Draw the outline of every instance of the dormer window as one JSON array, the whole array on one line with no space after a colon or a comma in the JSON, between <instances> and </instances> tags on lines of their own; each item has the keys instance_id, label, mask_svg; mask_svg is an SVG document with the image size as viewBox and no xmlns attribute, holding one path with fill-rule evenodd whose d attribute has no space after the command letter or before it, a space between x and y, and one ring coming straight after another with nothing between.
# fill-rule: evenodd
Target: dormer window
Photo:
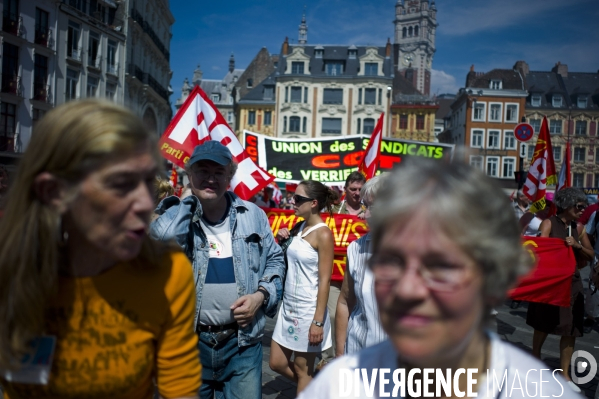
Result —
<instances>
[{"instance_id":1,"label":"dormer window","mask_svg":"<svg viewBox=\"0 0 599 399\"><path fill-rule=\"evenodd\" d=\"M531 105L535 107L537 107L541 106L541 95L537 94L533 94L531 97Z\"/></svg>"},{"instance_id":2,"label":"dormer window","mask_svg":"<svg viewBox=\"0 0 599 399\"><path fill-rule=\"evenodd\" d=\"M490 89L497 90L503 89L502 88L502 81L500 80L491 80L490 85Z\"/></svg>"},{"instance_id":3,"label":"dormer window","mask_svg":"<svg viewBox=\"0 0 599 399\"><path fill-rule=\"evenodd\" d=\"M324 50L322 49L315 49L315 58L323 58L323 56Z\"/></svg>"},{"instance_id":4,"label":"dormer window","mask_svg":"<svg viewBox=\"0 0 599 399\"><path fill-rule=\"evenodd\" d=\"M553 95L552 100L552 106L555 107L561 107L562 105L562 96L560 95Z\"/></svg>"},{"instance_id":5,"label":"dormer window","mask_svg":"<svg viewBox=\"0 0 599 399\"><path fill-rule=\"evenodd\" d=\"M266 100L270 100L273 99L274 93L274 87L272 86L265 86L264 89L264 94L263 98Z\"/></svg>"},{"instance_id":6,"label":"dormer window","mask_svg":"<svg viewBox=\"0 0 599 399\"><path fill-rule=\"evenodd\" d=\"M583 96L579 96L577 100L577 107L580 108L586 108L587 106L587 98Z\"/></svg>"},{"instance_id":7,"label":"dormer window","mask_svg":"<svg viewBox=\"0 0 599 399\"><path fill-rule=\"evenodd\" d=\"M351 50L348 50L348 58L351 59L356 59L357 57L357 50L353 49L349 49Z\"/></svg>"},{"instance_id":8,"label":"dormer window","mask_svg":"<svg viewBox=\"0 0 599 399\"><path fill-rule=\"evenodd\" d=\"M325 70L327 75L330 76L339 76L343 74L343 62L333 61L331 62L326 62L325 65Z\"/></svg>"},{"instance_id":9,"label":"dormer window","mask_svg":"<svg viewBox=\"0 0 599 399\"><path fill-rule=\"evenodd\" d=\"M211 96L211 100L216 103L220 101L220 94L212 94Z\"/></svg>"},{"instance_id":10,"label":"dormer window","mask_svg":"<svg viewBox=\"0 0 599 399\"><path fill-rule=\"evenodd\" d=\"M304 62L292 62L292 74L304 74Z\"/></svg>"},{"instance_id":11,"label":"dormer window","mask_svg":"<svg viewBox=\"0 0 599 399\"><path fill-rule=\"evenodd\" d=\"M378 74L378 63L374 63L366 62L365 65L365 75L368 76L377 76Z\"/></svg>"},{"instance_id":12,"label":"dormer window","mask_svg":"<svg viewBox=\"0 0 599 399\"><path fill-rule=\"evenodd\" d=\"M248 80L247 78L247 88L252 88L253 86L253 79L249 78Z\"/></svg>"}]
</instances>

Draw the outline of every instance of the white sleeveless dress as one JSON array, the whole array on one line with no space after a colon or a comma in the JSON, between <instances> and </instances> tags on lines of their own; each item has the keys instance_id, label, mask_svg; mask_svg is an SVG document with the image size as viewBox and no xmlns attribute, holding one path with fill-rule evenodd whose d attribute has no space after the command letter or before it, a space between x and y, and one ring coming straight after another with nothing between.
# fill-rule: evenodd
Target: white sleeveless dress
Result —
<instances>
[{"instance_id":1,"label":"white sleeveless dress","mask_svg":"<svg viewBox=\"0 0 599 399\"><path fill-rule=\"evenodd\" d=\"M322 343L313 347L309 343L309 330L313 320L316 307L319 282L318 275L318 252L303 238L319 227L328 226L324 223L319 223L309 229L303 234L299 233L293 239L287 251L288 267L287 271L282 304L279 309L276 325L273 332L273 340L283 347L299 352L320 352L332 346L331 328L329 319L328 310L325 310L324 321L324 335Z\"/></svg>"}]
</instances>

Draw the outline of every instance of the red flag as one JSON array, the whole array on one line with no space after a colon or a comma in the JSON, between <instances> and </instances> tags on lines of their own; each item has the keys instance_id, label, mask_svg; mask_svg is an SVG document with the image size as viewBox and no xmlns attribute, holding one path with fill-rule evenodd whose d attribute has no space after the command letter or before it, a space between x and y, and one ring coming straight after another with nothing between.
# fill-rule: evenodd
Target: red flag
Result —
<instances>
[{"instance_id":1,"label":"red flag","mask_svg":"<svg viewBox=\"0 0 599 399\"><path fill-rule=\"evenodd\" d=\"M380 152L382 137L382 130L384 115L384 111L380 116L376 125L372 133L371 138L367 147L365 153L359 166L358 167L358 171L362 173L366 178L368 180L374 177L379 166Z\"/></svg>"},{"instance_id":2,"label":"red flag","mask_svg":"<svg viewBox=\"0 0 599 399\"><path fill-rule=\"evenodd\" d=\"M570 142L568 141L566 145L566 151L564 157L562 167L559 174L556 192L562 189L562 188L571 187L571 182L570 159Z\"/></svg>"},{"instance_id":3,"label":"red flag","mask_svg":"<svg viewBox=\"0 0 599 399\"><path fill-rule=\"evenodd\" d=\"M178 175L175 164L172 167L169 183L172 187L176 187L176 186L178 182Z\"/></svg>"},{"instance_id":4,"label":"red flag","mask_svg":"<svg viewBox=\"0 0 599 399\"><path fill-rule=\"evenodd\" d=\"M159 141L159 146L162 156L180 167L184 167L195 147L208 140L217 140L230 150L239 167L231 182L231 189L240 197L247 200L272 181L274 177L254 163L211 100L199 86L195 86L192 91L167 128Z\"/></svg>"},{"instance_id":5,"label":"red flag","mask_svg":"<svg viewBox=\"0 0 599 399\"><path fill-rule=\"evenodd\" d=\"M523 192L532 202L530 209L533 213L538 211L544 209L546 202L546 188L548 184L557 184L557 179L549 131L546 117L544 117L541 126L534 153L528 173L526 181L523 188Z\"/></svg>"},{"instance_id":6,"label":"red flag","mask_svg":"<svg viewBox=\"0 0 599 399\"><path fill-rule=\"evenodd\" d=\"M517 287L510 291L509 295L512 299L552 304L557 306L570 307L571 283L576 264L575 256L571 248L567 247L563 239L534 237L526 237L524 244L533 258L537 261L537 265L531 273L520 280Z\"/></svg>"}]
</instances>

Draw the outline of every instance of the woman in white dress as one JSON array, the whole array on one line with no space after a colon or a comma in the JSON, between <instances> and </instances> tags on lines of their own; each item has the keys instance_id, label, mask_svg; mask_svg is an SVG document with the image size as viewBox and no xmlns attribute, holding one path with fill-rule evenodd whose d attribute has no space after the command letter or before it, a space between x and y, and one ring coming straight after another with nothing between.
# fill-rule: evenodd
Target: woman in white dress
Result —
<instances>
[{"instance_id":1,"label":"woman in white dress","mask_svg":"<svg viewBox=\"0 0 599 399\"><path fill-rule=\"evenodd\" d=\"M288 267L285 284L282 304L279 311L271 345L270 364L271 369L288 378L297 382L298 394L312 380L316 355L332 346L331 328L327 308L330 278L332 270L334 251L334 242L332 233L320 216L320 209L327 209L332 215L332 204L337 195L330 189L317 181L302 181L298 186L291 202L296 215L305 219L293 229L295 233L287 250ZM290 230L282 229L277 234L277 240L290 238Z\"/></svg>"}]
</instances>

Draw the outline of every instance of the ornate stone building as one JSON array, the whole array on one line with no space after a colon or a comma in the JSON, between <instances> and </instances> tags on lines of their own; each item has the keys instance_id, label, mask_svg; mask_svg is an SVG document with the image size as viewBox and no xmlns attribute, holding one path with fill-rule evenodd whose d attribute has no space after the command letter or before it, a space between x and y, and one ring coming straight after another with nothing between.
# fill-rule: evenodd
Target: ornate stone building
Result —
<instances>
[{"instance_id":1,"label":"ornate stone building","mask_svg":"<svg viewBox=\"0 0 599 399\"><path fill-rule=\"evenodd\" d=\"M434 52L435 52L436 18L436 8L434 0L398 0L395 9L394 64L395 70L414 86L418 91L426 96L430 95L431 72Z\"/></svg>"}]
</instances>

